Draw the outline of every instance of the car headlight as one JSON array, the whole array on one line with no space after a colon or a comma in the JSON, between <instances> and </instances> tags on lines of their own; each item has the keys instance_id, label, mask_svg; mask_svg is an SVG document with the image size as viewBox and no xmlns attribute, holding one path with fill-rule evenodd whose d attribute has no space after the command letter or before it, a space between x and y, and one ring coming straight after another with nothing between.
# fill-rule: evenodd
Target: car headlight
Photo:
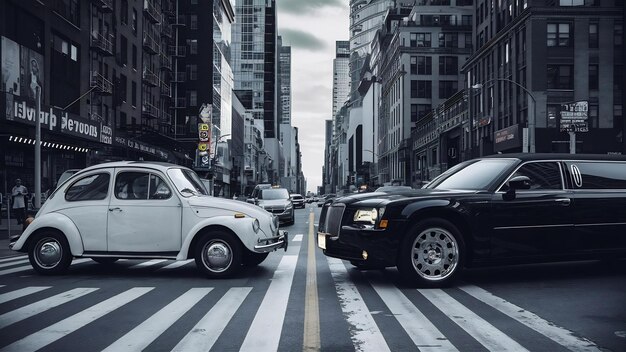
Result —
<instances>
[{"instance_id":1,"label":"car headlight","mask_svg":"<svg viewBox=\"0 0 626 352\"><path fill-rule=\"evenodd\" d=\"M355 213L353 218L353 222L358 225L362 225L369 228L373 228L380 220L384 214L385 208L375 209L377 208L364 208L360 209L357 209Z\"/></svg>"},{"instance_id":2,"label":"car headlight","mask_svg":"<svg viewBox=\"0 0 626 352\"><path fill-rule=\"evenodd\" d=\"M258 219L254 219L252 226L254 232L257 233L258 233L258 232L260 228L260 224Z\"/></svg>"},{"instance_id":3,"label":"car headlight","mask_svg":"<svg viewBox=\"0 0 626 352\"><path fill-rule=\"evenodd\" d=\"M288 203L286 206L286 208L287 210L292 209L293 205L292 203Z\"/></svg>"}]
</instances>

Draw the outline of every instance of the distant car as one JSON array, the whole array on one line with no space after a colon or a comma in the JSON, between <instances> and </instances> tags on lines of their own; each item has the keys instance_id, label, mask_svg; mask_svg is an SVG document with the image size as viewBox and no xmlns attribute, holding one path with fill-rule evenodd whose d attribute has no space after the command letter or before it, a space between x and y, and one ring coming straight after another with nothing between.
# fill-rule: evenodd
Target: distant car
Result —
<instances>
[{"instance_id":1,"label":"distant car","mask_svg":"<svg viewBox=\"0 0 626 352\"><path fill-rule=\"evenodd\" d=\"M91 258L98 263L110 264L121 258L145 258L181 260L194 259L199 270L211 278L233 277L244 265L258 265L274 250L287 247L287 233L279 230L277 218L255 206L234 200L210 197L197 174L188 168L166 163L134 162L116 162L96 165L79 171L60 185L51 195L21 236L11 239L9 247L16 251L26 252L35 271L45 275L60 274L66 271L75 257Z\"/></svg>"},{"instance_id":2,"label":"distant car","mask_svg":"<svg viewBox=\"0 0 626 352\"><path fill-rule=\"evenodd\" d=\"M289 196L289 192L284 188L271 188L267 189L260 189L254 203L278 217L279 222L281 222L287 225L293 225L295 222L295 215L292 202Z\"/></svg>"},{"instance_id":3,"label":"distant car","mask_svg":"<svg viewBox=\"0 0 626 352\"><path fill-rule=\"evenodd\" d=\"M257 198L259 193L262 189L268 189L272 188L272 185L270 184L260 184L256 185L249 197L246 200L248 203L255 204L255 198Z\"/></svg>"},{"instance_id":4,"label":"distant car","mask_svg":"<svg viewBox=\"0 0 626 352\"><path fill-rule=\"evenodd\" d=\"M294 208L305 208L305 201L303 196L299 194L291 194L290 197L291 200Z\"/></svg>"},{"instance_id":5,"label":"distant car","mask_svg":"<svg viewBox=\"0 0 626 352\"><path fill-rule=\"evenodd\" d=\"M321 207L329 200L336 198L336 194L328 194L321 197L319 198L317 202L317 206L320 207Z\"/></svg>"},{"instance_id":6,"label":"distant car","mask_svg":"<svg viewBox=\"0 0 626 352\"><path fill-rule=\"evenodd\" d=\"M413 190L413 188L409 186L384 186L376 189L375 192L384 192L391 193L401 191L408 191Z\"/></svg>"}]
</instances>

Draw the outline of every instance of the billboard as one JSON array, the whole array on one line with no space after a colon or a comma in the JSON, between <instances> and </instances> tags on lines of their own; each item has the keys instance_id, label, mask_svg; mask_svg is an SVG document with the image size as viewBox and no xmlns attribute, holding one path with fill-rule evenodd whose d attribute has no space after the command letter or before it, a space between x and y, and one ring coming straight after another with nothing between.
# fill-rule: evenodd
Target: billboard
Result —
<instances>
[{"instance_id":1,"label":"billboard","mask_svg":"<svg viewBox=\"0 0 626 352\"><path fill-rule=\"evenodd\" d=\"M561 132L588 132L588 101L578 101L576 102L566 103L561 105L560 116L561 114L560 129Z\"/></svg>"},{"instance_id":2,"label":"billboard","mask_svg":"<svg viewBox=\"0 0 626 352\"><path fill-rule=\"evenodd\" d=\"M43 93L44 83L44 60L42 55L31 49L20 45L13 41L5 37L0 38L2 52L1 59L0 91L6 92L20 97L28 102L36 103L36 98L38 93Z\"/></svg>"}]
</instances>

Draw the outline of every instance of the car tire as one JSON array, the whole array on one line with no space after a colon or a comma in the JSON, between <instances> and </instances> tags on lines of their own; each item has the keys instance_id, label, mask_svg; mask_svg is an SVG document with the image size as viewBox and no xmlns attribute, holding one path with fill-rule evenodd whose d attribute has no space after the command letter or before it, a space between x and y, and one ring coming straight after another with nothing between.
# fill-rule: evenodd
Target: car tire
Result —
<instances>
[{"instance_id":1,"label":"car tire","mask_svg":"<svg viewBox=\"0 0 626 352\"><path fill-rule=\"evenodd\" d=\"M41 233L35 236L31 242L28 250L29 260L35 271L43 275L59 275L65 273L70 265L73 258L67 240L64 235L58 232L49 231Z\"/></svg>"},{"instance_id":2,"label":"car tire","mask_svg":"<svg viewBox=\"0 0 626 352\"><path fill-rule=\"evenodd\" d=\"M219 279L232 277L241 270L242 262L242 246L239 240L231 233L224 231L214 231L209 233L204 234L196 244L195 253L195 261L197 266L207 277Z\"/></svg>"},{"instance_id":3,"label":"car tire","mask_svg":"<svg viewBox=\"0 0 626 352\"><path fill-rule=\"evenodd\" d=\"M110 265L116 262L120 258L106 257L93 257L92 260L100 264L106 265Z\"/></svg>"},{"instance_id":4,"label":"car tire","mask_svg":"<svg viewBox=\"0 0 626 352\"><path fill-rule=\"evenodd\" d=\"M401 244L397 261L397 267L405 284L410 286L431 287L446 287L453 282L463 267L465 256L465 244L461 233L455 225L444 219L435 218L422 221L413 226Z\"/></svg>"},{"instance_id":5,"label":"car tire","mask_svg":"<svg viewBox=\"0 0 626 352\"><path fill-rule=\"evenodd\" d=\"M248 251L245 255L243 259L243 265L249 267L256 266L260 264L268 257L269 253L257 253Z\"/></svg>"}]
</instances>

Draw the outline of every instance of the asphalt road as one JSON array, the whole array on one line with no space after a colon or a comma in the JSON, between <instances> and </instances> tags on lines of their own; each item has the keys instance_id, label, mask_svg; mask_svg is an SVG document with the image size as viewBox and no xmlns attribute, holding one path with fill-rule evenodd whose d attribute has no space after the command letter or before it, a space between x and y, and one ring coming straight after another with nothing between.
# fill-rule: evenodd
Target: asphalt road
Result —
<instances>
[{"instance_id":1,"label":"asphalt road","mask_svg":"<svg viewBox=\"0 0 626 352\"><path fill-rule=\"evenodd\" d=\"M399 284L397 270L358 271L347 262L327 258L315 247L311 219L316 223L320 209L314 204L296 212L296 224L287 228L291 241L287 252L274 252L258 267L245 269L238 277L227 280L208 280L197 271L193 262L125 260L108 267L89 260L75 260L68 274L55 277L39 276L31 269L25 256L0 249L0 351L67 351L71 350L230 351L242 350L253 351L387 351L525 351L626 351L626 262L587 262L495 268L466 271L458 286L441 290L410 289Z\"/></svg>"}]
</instances>

